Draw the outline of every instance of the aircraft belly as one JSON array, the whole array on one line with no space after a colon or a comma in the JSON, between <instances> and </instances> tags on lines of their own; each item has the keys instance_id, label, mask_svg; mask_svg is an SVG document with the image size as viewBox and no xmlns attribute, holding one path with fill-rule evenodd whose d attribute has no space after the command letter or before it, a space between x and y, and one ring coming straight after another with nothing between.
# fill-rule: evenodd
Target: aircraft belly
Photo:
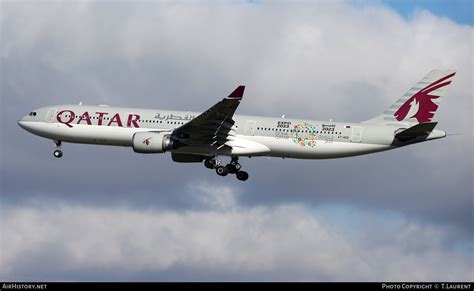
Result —
<instances>
[{"instance_id":1,"label":"aircraft belly","mask_svg":"<svg viewBox=\"0 0 474 291\"><path fill-rule=\"evenodd\" d=\"M185 147L172 151L174 152L207 155L244 156L267 156L306 159L323 159L353 156L387 150L392 148L392 146L386 145L361 143L326 141L316 140L306 144L295 143L292 139L257 136L239 136L233 138L228 142L227 146L217 150L213 150L208 147ZM28 122L27 130L37 135L47 138L66 142L123 146L132 146L132 140L133 134L137 132L155 130L148 128L127 128L112 126L104 126L76 124L69 128L66 124L58 123Z\"/></svg>"},{"instance_id":2,"label":"aircraft belly","mask_svg":"<svg viewBox=\"0 0 474 291\"><path fill-rule=\"evenodd\" d=\"M336 142L316 141L308 145L303 145L294 142L290 139L286 139L269 137L262 137L254 136L251 140L264 144L271 150L268 156L293 158L306 159L324 159L346 157L359 155L381 151L387 150L392 148L391 146L375 144L370 144L346 142Z\"/></svg>"},{"instance_id":3,"label":"aircraft belly","mask_svg":"<svg viewBox=\"0 0 474 291\"><path fill-rule=\"evenodd\" d=\"M43 137L56 140L60 140L65 142L94 144L122 146L132 146L132 138L134 133L140 131L148 131L151 129L145 128L127 128L112 126L82 125L73 124L73 127L68 127L67 125L59 123L49 123L35 122L28 125L30 132Z\"/></svg>"}]
</instances>

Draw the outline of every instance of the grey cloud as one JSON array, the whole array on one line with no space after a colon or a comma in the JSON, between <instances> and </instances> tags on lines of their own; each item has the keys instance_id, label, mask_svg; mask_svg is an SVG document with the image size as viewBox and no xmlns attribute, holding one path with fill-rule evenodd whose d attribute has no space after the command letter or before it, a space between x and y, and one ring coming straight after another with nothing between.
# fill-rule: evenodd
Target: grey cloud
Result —
<instances>
[{"instance_id":1,"label":"grey cloud","mask_svg":"<svg viewBox=\"0 0 474 291\"><path fill-rule=\"evenodd\" d=\"M224 280L330 280L414 280L470 280L472 276L472 262L453 250L446 250L439 242L446 239L446 233L441 229L408 221L392 225L377 223L377 215L362 213L354 218L362 222L355 235L350 235L340 227L324 224L305 207L297 205L270 207L243 208L237 204L229 204L224 211L220 206L214 207L211 202L206 211L141 211L125 208L110 209L58 204L48 204L35 207L21 207L2 210L2 258L0 266L3 280L78 280L82 279L93 280L211 280L217 278ZM212 192L201 191L201 195L214 199ZM235 193L229 192L229 197Z\"/></svg>"}]
</instances>

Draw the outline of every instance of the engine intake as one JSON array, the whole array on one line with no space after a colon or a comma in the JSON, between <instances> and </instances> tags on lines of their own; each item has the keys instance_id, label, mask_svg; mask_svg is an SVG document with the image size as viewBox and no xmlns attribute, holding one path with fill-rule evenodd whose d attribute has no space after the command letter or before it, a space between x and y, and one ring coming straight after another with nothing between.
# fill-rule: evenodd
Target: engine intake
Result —
<instances>
[{"instance_id":1,"label":"engine intake","mask_svg":"<svg viewBox=\"0 0 474 291\"><path fill-rule=\"evenodd\" d=\"M132 141L134 152L139 153L163 153L170 150L175 149L175 145L174 141L169 133L149 132L138 132L133 135Z\"/></svg>"}]
</instances>

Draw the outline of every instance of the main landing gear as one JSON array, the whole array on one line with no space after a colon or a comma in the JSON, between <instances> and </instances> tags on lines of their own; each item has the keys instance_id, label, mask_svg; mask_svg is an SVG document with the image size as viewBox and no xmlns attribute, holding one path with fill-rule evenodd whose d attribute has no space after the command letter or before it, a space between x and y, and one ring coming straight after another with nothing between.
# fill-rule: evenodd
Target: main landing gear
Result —
<instances>
[{"instance_id":1,"label":"main landing gear","mask_svg":"<svg viewBox=\"0 0 474 291\"><path fill-rule=\"evenodd\" d=\"M63 155L63 153L60 148L61 146L61 141L54 141L55 145L56 145L56 149L53 154L55 158L61 158Z\"/></svg>"},{"instance_id":2,"label":"main landing gear","mask_svg":"<svg viewBox=\"0 0 474 291\"><path fill-rule=\"evenodd\" d=\"M215 169L216 173L221 176L226 176L229 174L235 174L237 179L242 181L246 181L249 177L248 173L244 171L241 171L241 166L238 162L238 157L232 157L230 163L224 166L222 165L221 164L220 160L216 157L211 157L213 158L206 159L204 162L205 167L211 169Z\"/></svg>"}]
</instances>

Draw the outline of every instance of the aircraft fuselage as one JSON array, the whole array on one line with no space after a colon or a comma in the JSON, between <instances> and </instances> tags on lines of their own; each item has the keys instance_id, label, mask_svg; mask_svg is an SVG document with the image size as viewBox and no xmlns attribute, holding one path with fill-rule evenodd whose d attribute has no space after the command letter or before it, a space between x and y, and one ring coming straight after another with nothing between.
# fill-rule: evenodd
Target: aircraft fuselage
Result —
<instances>
[{"instance_id":1,"label":"aircraft fuselage","mask_svg":"<svg viewBox=\"0 0 474 291\"><path fill-rule=\"evenodd\" d=\"M235 123L232 127L233 135L236 140L249 143L242 149L231 150L227 147L211 146L207 147L199 146L184 146L169 151L175 153L198 154L205 156L219 155L236 156L265 156L306 159L321 159L347 157L387 150L416 142L413 140L409 142L401 143L395 140L395 133L399 128L395 126L370 125L358 123L324 121L239 115L233 115ZM21 127L36 135L53 140L74 143L106 145L132 147L132 140L135 133L140 132L171 132L175 129L190 121L201 113L194 112L112 107L104 106L64 105L40 108L34 111L35 115L27 115L18 122ZM434 130L427 139L432 139L444 137L445 133L439 130Z\"/></svg>"}]
</instances>

